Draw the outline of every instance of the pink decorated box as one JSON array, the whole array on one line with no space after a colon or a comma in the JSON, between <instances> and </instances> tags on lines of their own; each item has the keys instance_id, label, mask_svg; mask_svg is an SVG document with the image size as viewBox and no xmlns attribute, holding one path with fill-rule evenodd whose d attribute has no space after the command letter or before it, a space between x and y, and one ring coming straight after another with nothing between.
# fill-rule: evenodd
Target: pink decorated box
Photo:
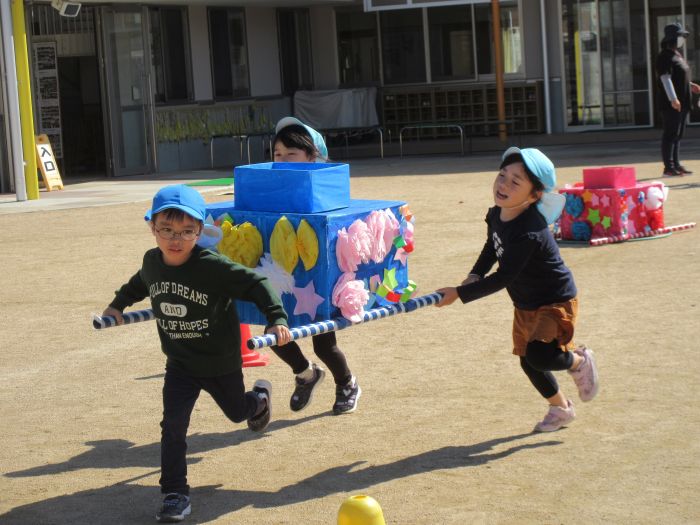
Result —
<instances>
[{"instance_id":1,"label":"pink decorated box","mask_svg":"<svg viewBox=\"0 0 700 525\"><path fill-rule=\"evenodd\" d=\"M664 227L663 205L666 195L665 185L660 182L652 182L621 188L590 188L578 185L559 190L566 198L566 204L560 219L561 239L566 240L588 241L592 239L617 235L627 235Z\"/></svg>"},{"instance_id":2,"label":"pink decorated box","mask_svg":"<svg viewBox=\"0 0 700 525\"><path fill-rule=\"evenodd\" d=\"M633 188L636 184L636 175L635 168L631 166L612 166L608 167L585 168L583 171L583 187L590 189L600 189L611 188L616 189Z\"/></svg>"}]
</instances>

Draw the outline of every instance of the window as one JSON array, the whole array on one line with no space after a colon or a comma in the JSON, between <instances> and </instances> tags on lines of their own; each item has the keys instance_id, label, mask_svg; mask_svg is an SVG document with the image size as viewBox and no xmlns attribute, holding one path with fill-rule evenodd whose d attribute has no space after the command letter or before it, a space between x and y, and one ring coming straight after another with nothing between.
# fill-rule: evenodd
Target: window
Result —
<instances>
[{"instance_id":1,"label":"window","mask_svg":"<svg viewBox=\"0 0 700 525\"><path fill-rule=\"evenodd\" d=\"M517 2L501 2L500 7L501 39L504 61L504 74L524 73L523 69L522 56L523 49L518 8ZM490 75L495 74L495 62L492 27L492 11L490 5L475 5L474 10L476 31L477 67L478 73L482 75Z\"/></svg>"},{"instance_id":2,"label":"window","mask_svg":"<svg viewBox=\"0 0 700 525\"><path fill-rule=\"evenodd\" d=\"M279 9L278 13L279 53L281 66L283 94L291 96L298 90L306 90L313 89L313 83L310 23L308 9Z\"/></svg>"},{"instance_id":3,"label":"window","mask_svg":"<svg viewBox=\"0 0 700 525\"><path fill-rule=\"evenodd\" d=\"M375 13L367 13L360 11L338 8L335 12L338 43L338 56L340 76L340 84L347 87L352 86L377 84L379 80L377 18Z\"/></svg>"},{"instance_id":4,"label":"window","mask_svg":"<svg viewBox=\"0 0 700 525\"><path fill-rule=\"evenodd\" d=\"M380 20L382 39L382 51L384 80L384 84L394 84L426 81L426 75L424 41L422 17L422 9L407 9L403 10L380 12Z\"/></svg>"},{"instance_id":5,"label":"window","mask_svg":"<svg viewBox=\"0 0 700 525\"><path fill-rule=\"evenodd\" d=\"M214 99L250 96L247 42L244 13L242 9L230 8L212 8L208 11L212 63Z\"/></svg>"},{"instance_id":6,"label":"window","mask_svg":"<svg viewBox=\"0 0 700 525\"><path fill-rule=\"evenodd\" d=\"M150 27L152 68L154 75L154 99L156 103L189 102L192 98L192 82L188 44L187 20L185 8L167 7L150 8Z\"/></svg>"},{"instance_id":7,"label":"window","mask_svg":"<svg viewBox=\"0 0 700 525\"><path fill-rule=\"evenodd\" d=\"M448 6L428 9L428 18L430 41L430 52L432 80L436 81L455 80L473 78L475 74L473 44L472 15L471 6Z\"/></svg>"}]
</instances>

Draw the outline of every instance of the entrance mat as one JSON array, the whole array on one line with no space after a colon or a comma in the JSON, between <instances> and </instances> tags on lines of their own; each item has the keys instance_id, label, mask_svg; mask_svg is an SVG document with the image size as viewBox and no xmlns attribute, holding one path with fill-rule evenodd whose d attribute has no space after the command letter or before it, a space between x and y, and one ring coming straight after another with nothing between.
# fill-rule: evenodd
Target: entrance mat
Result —
<instances>
[{"instance_id":1,"label":"entrance mat","mask_svg":"<svg viewBox=\"0 0 700 525\"><path fill-rule=\"evenodd\" d=\"M193 182L186 185L190 186L225 186L233 184L234 179L232 176L227 178L222 178L206 180Z\"/></svg>"}]
</instances>

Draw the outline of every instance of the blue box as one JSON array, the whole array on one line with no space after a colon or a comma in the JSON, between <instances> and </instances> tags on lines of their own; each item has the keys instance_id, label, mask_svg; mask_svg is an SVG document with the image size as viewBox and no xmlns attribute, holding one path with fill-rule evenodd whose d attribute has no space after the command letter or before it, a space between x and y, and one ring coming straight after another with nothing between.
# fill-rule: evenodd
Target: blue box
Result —
<instances>
[{"instance_id":1,"label":"blue box","mask_svg":"<svg viewBox=\"0 0 700 525\"><path fill-rule=\"evenodd\" d=\"M350 190L349 165L340 163L290 163L271 162L235 167L234 172L234 189L237 208L243 210L274 212L313 213L322 212L347 207L350 203Z\"/></svg>"},{"instance_id":2,"label":"blue box","mask_svg":"<svg viewBox=\"0 0 700 525\"><path fill-rule=\"evenodd\" d=\"M247 221L256 226L262 236L264 253L270 253L270 236L277 222L283 214L297 230L300 220L305 219L313 228L317 236L319 244L319 255L316 265L307 272L300 260L292 272L295 287L302 288L306 286L313 280L316 294L323 298L323 302L319 304L314 318L305 313L294 315L296 300L294 294L284 293L280 297L288 314L290 327L300 326L312 322L330 319L341 315L339 309L332 305L332 290L343 272L338 267L336 253L337 232L342 228L347 228L357 219L365 219L372 211L390 209L399 221L402 218L398 208L405 202L370 200L351 200L347 207L322 213L308 214L265 212L240 209L238 201L207 204L207 215L211 215L215 220L225 213L229 214L236 224L241 224ZM408 267L393 259L397 248L393 247L381 263L371 262L359 265L355 279L367 281L365 288L369 288L368 281L374 274L383 279L384 269L395 268L399 289L408 285ZM249 324L265 325L266 321L254 304L240 301L237 306L241 322Z\"/></svg>"}]
</instances>

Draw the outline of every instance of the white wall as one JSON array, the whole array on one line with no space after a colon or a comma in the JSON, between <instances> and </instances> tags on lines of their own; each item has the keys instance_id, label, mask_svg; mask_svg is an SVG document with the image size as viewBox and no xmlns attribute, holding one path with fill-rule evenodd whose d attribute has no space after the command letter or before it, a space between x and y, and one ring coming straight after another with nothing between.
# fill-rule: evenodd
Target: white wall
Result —
<instances>
[{"instance_id":1,"label":"white wall","mask_svg":"<svg viewBox=\"0 0 700 525\"><path fill-rule=\"evenodd\" d=\"M212 100L213 96L211 64L210 59L210 49L208 31L207 8L203 5L190 5L188 8L188 14L191 52L193 87L195 101Z\"/></svg>"},{"instance_id":2,"label":"white wall","mask_svg":"<svg viewBox=\"0 0 700 525\"><path fill-rule=\"evenodd\" d=\"M337 52L337 44L334 8L324 6L310 8L310 17L314 79L314 88L318 90L329 89L337 89L338 85Z\"/></svg>"},{"instance_id":3,"label":"white wall","mask_svg":"<svg viewBox=\"0 0 700 525\"><path fill-rule=\"evenodd\" d=\"M273 96L281 94L281 77L279 60L276 15L274 8L246 8L245 12L249 62L251 96Z\"/></svg>"}]
</instances>

